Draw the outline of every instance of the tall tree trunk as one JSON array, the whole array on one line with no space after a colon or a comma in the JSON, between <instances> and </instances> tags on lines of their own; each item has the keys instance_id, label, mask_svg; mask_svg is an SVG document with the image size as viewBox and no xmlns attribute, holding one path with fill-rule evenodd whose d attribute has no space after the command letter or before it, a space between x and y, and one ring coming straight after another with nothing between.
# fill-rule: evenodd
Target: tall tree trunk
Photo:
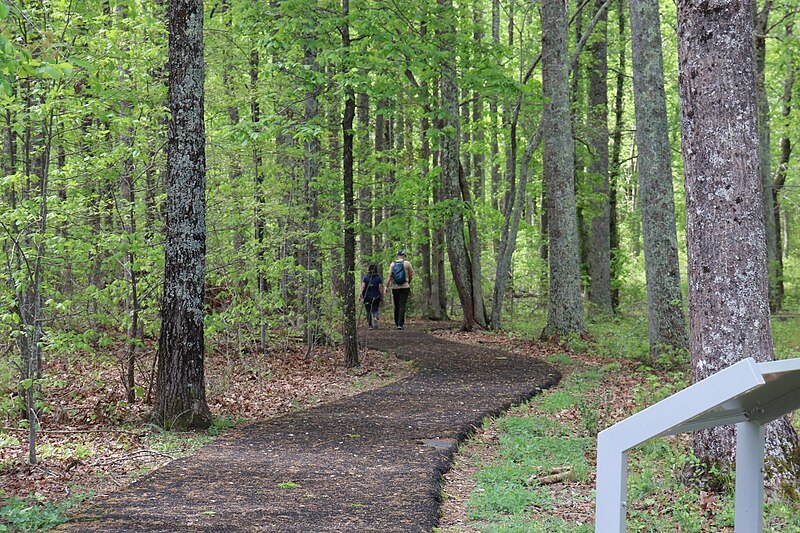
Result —
<instances>
[{"instance_id":1,"label":"tall tree trunk","mask_svg":"<svg viewBox=\"0 0 800 533\"><path fill-rule=\"evenodd\" d=\"M422 229L423 237L419 247L419 254L421 258L420 271L420 277L423 290L421 305L421 316L431 319L437 319L433 311L438 305L434 304L432 297L432 287L431 243L430 216L426 211ZM422 117L420 128L420 160L421 166L420 170L422 181L426 183L429 178L431 151L428 137L429 121L426 115ZM424 203L424 208L428 208L430 204L430 194L427 194Z\"/></svg>"},{"instance_id":2,"label":"tall tree trunk","mask_svg":"<svg viewBox=\"0 0 800 533\"><path fill-rule=\"evenodd\" d=\"M205 230L205 144L204 115L203 0L170 0L168 6L169 32L169 106L171 115L168 134L167 231L165 246L165 266L161 329L158 352L158 374L153 419L167 428L207 428L211 422L211 415L206 401L204 375L204 336Z\"/></svg>"},{"instance_id":3,"label":"tall tree trunk","mask_svg":"<svg viewBox=\"0 0 800 533\"><path fill-rule=\"evenodd\" d=\"M560 0L544 0L542 6L542 70L544 106L543 111L543 130L549 133L544 137L544 178L546 182L549 223L549 253L550 273L547 323L542 333L543 337L585 332L582 304L574 179L574 155L570 116L569 88L569 71L567 47L568 35L565 4Z\"/></svg>"},{"instance_id":4,"label":"tall tree trunk","mask_svg":"<svg viewBox=\"0 0 800 533\"><path fill-rule=\"evenodd\" d=\"M448 315L447 311L448 303L448 282L446 272L445 249L446 249L445 228L440 224L437 225L433 232L431 260L432 271L432 281L431 300L433 309L432 314L435 320L448 320ZM434 204L442 202L444 198L442 191L442 186L440 182L434 186L433 197ZM441 151L440 149L435 157L434 167L440 166L441 156Z\"/></svg>"},{"instance_id":5,"label":"tall tree trunk","mask_svg":"<svg viewBox=\"0 0 800 533\"><path fill-rule=\"evenodd\" d=\"M387 100L380 100L377 105L375 121L375 160L379 168L375 173L375 181L373 191L373 197L377 198L382 196L384 192L388 190L388 181L386 171L387 158L385 153L388 149L388 135L389 123L385 111L388 105ZM386 202L381 202L379 206L374 209L374 225L374 229L384 221L384 210L388 210L388 206ZM380 250L387 244L377 230L372 233L373 241L371 245L373 250Z\"/></svg>"},{"instance_id":6,"label":"tall tree trunk","mask_svg":"<svg viewBox=\"0 0 800 533\"><path fill-rule=\"evenodd\" d=\"M485 171L484 167L485 155L485 128L483 122L484 102L479 90L473 91L472 114L472 123L473 125L475 150L473 150L473 194L478 205L482 205L485 201ZM473 33L473 38L477 46L480 47L482 43L484 35L483 26L483 6L476 3L473 10L473 20L475 29Z\"/></svg>"},{"instance_id":7,"label":"tall tree trunk","mask_svg":"<svg viewBox=\"0 0 800 533\"><path fill-rule=\"evenodd\" d=\"M609 204L610 218L609 223L611 258L611 295L612 309L616 311L620 302L620 294L619 287L620 271L618 257L620 250L619 234L617 212L617 192L621 169L622 132L624 124L624 102L626 50L627 46L626 38L624 0L617 0L618 29L617 36L618 60L616 78L616 88L614 105L615 125L612 138L612 151L609 172Z\"/></svg>"},{"instance_id":8,"label":"tall tree trunk","mask_svg":"<svg viewBox=\"0 0 800 533\"><path fill-rule=\"evenodd\" d=\"M481 246L477 226L475 207L471 195L469 184L464 174L460 170L459 175L459 180L462 198L467 209L467 227L469 238L468 248L471 260L471 274L473 306L475 315L475 320L481 327L486 328L488 325L488 318L482 288L482 270L480 256Z\"/></svg>"},{"instance_id":9,"label":"tall tree trunk","mask_svg":"<svg viewBox=\"0 0 800 533\"><path fill-rule=\"evenodd\" d=\"M304 164L304 190L305 202L308 212L305 240L306 255L305 274L306 279L305 290L305 339L308 347L307 356L310 355L311 348L322 340L320 319L321 309L321 285L322 267L319 259L320 253L318 245L319 219L319 204L316 185L319 173L321 145L319 137L316 135L304 142L305 155ZM315 83L308 88L304 105L304 118L307 125L315 125L319 116L319 107L318 96L320 89ZM317 74L320 70L315 45L310 44L305 47L304 64L308 70ZM307 39L310 43L316 36L308 34Z\"/></svg>"},{"instance_id":10,"label":"tall tree trunk","mask_svg":"<svg viewBox=\"0 0 800 533\"><path fill-rule=\"evenodd\" d=\"M655 360L662 353L685 349L688 345L681 289L669 137L661 48L659 5L658 0L630 0L631 38L637 145L639 152L638 158L640 194L648 300L648 310L651 357Z\"/></svg>"},{"instance_id":11,"label":"tall tree trunk","mask_svg":"<svg viewBox=\"0 0 800 533\"><path fill-rule=\"evenodd\" d=\"M778 238L775 221L772 215L774 203L774 197L770 163L771 142L770 137L769 103L766 87L765 73L766 61L766 34L768 30L768 22L773 0L766 0L763 9L757 11L757 2L753 2L754 12L754 37L756 80L756 93L759 147L761 162L762 195L765 215L764 219L768 269L769 277L769 299L772 312L781 309L781 304L778 300L778 271L777 258Z\"/></svg>"},{"instance_id":12,"label":"tall tree trunk","mask_svg":"<svg viewBox=\"0 0 800 533\"><path fill-rule=\"evenodd\" d=\"M132 158L133 144L133 128L127 127L125 133L120 138L120 143L126 150L120 175L120 194L122 201L119 210L128 245L123 266L128 289L125 301L125 308L129 321L127 331L127 345L122 379L128 404L136 401L135 387L135 369L136 351L141 339L140 335L139 318L140 307L138 289L138 273L135 241L137 237L135 202L135 184L134 177L135 165ZM118 78L122 93L125 94L125 85L130 76L130 70L121 65ZM126 120L130 113L131 103L124 99L120 104L120 117ZM124 20L128 17L127 7L119 6L118 11L120 18Z\"/></svg>"},{"instance_id":13,"label":"tall tree trunk","mask_svg":"<svg viewBox=\"0 0 800 533\"><path fill-rule=\"evenodd\" d=\"M573 142L574 179L575 185L579 259L582 280L589 275L588 253L589 249L589 231L584 213L585 209L582 193L579 197L579 191L584 190L587 177L584 159L579 152L579 146ZM579 121L584 117L580 117L584 101L584 85L582 81L585 67L579 60L571 65L570 72L571 79L570 94L572 136L573 140L582 137L585 126ZM576 46L588 33L583 33L583 24L584 14L582 1L578 0L576 3L578 8L575 15L575 36ZM582 290L587 289L582 284Z\"/></svg>"},{"instance_id":14,"label":"tall tree trunk","mask_svg":"<svg viewBox=\"0 0 800 533\"><path fill-rule=\"evenodd\" d=\"M678 21L682 146L685 163L689 297L690 346L694 381L699 381L748 356L763 362L774 358L769 304L763 205L762 201L753 38L753 0L713 4L713 8L690 0L678 0ZM703 461L728 464L735 448L734 426L724 426L697 432L694 438L694 453ZM797 436L785 416L767 427L767 453L773 457L797 444Z\"/></svg>"},{"instance_id":15,"label":"tall tree trunk","mask_svg":"<svg viewBox=\"0 0 800 533\"><path fill-rule=\"evenodd\" d=\"M443 200L451 204L448 211L446 226L447 248L453 278L459 297L463 313L462 329L469 331L475 327L477 321L473 291L472 268L470 257L464 235L465 226L462 197L459 178L460 138L458 91L455 50L455 15L452 0L437 0L441 10L440 16L444 18L443 29L438 35L442 54L441 71L441 103L444 114L443 124L445 133L442 140L441 175Z\"/></svg>"},{"instance_id":16,"label":"tall tree trunk","mask_svg":"<svg viewBox=\"0 0 800 533\"><path fill-rule=\"evenodd\" d=\"M589 170L593 193L596 200L592 202L591 234L588 253L590 278L589 299L596 309L602 312L612 312L610 273L611 258L610 237L610 207L609 203L608 100L607 77L608 73L607 44L607 10L602 7L606 0L595 0L598 11L603 13L602 18L596 29L591 48L592 59L589 76L589 132L591 149L593 156Z\"/></svg>"},{"instance_id":17,"label":"tall tree trunk","mask_svg":"<svg viewBox=\"0 0 800 533\"><path fill-rule=\"evenodd\" d=\"M353 124L355 113L355 98L352 88L348 87L345 91L344 111L342 124L343 140L342 152L343 167L344 205L344 264L343 305L344 317L343 328L344 352L344 363L347 368L359 367L359 362L356 319L355 284L355 243L354 224L355 220L353 190ZM342 17L344 21L342 28L342 38L344 74L347 75L350 67L350 45L349 20L350 13L349 0L342 0Z\"/></svg>"},{"instance_id":18,"label":"tall tree trunk","mask_svg":"<svg viewBox=\"0 0 800 533\"><path fill-rule=\"evenodd\" d=\"M254 232L256 252L256 262L259 316L259 325L261 353L265 353L267 348L266 301L268 289L265 270L266 224L266 201L264 187L264 176L262 172L263 157L260 144L255 141L252 146L252 157L255 195ZM261 130L260 117L260 105L258 95L260 63L260 53L254 42L249 60L251 121L253 130L257 132Z\"/></svg>"},{"instance_id":19,"label":"tall tree trunk","mask_svg":"<svg viewBox=\"0 0 800 533\"><path fill-rule=\"evenodd\" d=\"M792 94L797 66L793 59L789 65L789 73L784 81L781 112L783 132L780 143L781 150L775 179L772 185L773 193L773 207L771 215L774 219L776 238L776 285L775 302L777 309L782 308L785 291L783 276L784 268L783 259L788 247L784 242L781 215L781 207L780 198L786 182L788 168L792 151L792 144L790 134L792 127L789 118L791 113ZM790 21L786 28L786 35L787 39L792 37L793 25ZM788 223L786 230L788 236Z\"/></svg>"},{"instance_id":20,"label":"tall tree trunk","mask_svg":"<svg viewBox=\"0 0 800 533\"><path fill-rule=\"evenodd\" d=\"M359 134L358 138L362 156L359 161L360 170L359 177L360 185L358 189L359 225L361 229L359 240L359 250L362 261L373 262L373 237L374 229L373 225L372 190L372 174L368 167L365 163L369 152L370 130L370 103L369 94L361 93L358 97L358 104L357 115Z\"/></svg>"},{"instance_id":21,"label":"tall tree trunk","mask_svg":"<svg viewBox=\"0 0 800 533\"><path fill-rule=\"evenodd\" d=\"M492 96L489 103L489 113L491 122L490 137L490 162L491 166L490 177L490 195L491 205L495 210L499 209L500 168L499 159L499 138L497 125L498 107L497 96ZM492 40L495 46L499 45L500 39L500 0L492 0Z\"/></svg>"}]
</instances>

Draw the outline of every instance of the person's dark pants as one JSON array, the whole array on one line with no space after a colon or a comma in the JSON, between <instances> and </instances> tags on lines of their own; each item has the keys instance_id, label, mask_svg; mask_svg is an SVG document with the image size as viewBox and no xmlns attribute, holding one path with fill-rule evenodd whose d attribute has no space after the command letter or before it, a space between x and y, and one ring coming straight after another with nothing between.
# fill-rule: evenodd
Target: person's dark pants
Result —
<instances>
[{"instance_id":1,"label":"person's dark pants","mask_svg":"<svg viewBox=\"0 0 800 533\"><path fill-rule=\"evenodd\" d=\"M364 303L367 317L368 325L371 329L375 325L372 320L377 320L379 311L380 299L376 300L370 301L365 301Z\"/></svg>"},{"instance_id":2,"label":"person's dark pants","mask_svg":"<svg viewBox=\"0 0 800 533\"><path fill-rule=\"evenodd\" d=\"M401 288L399 289L392 289L394 310L394 319L396 327L404 327L406 308L410 292L410 288Z\"/></svg>"}]
</instances>

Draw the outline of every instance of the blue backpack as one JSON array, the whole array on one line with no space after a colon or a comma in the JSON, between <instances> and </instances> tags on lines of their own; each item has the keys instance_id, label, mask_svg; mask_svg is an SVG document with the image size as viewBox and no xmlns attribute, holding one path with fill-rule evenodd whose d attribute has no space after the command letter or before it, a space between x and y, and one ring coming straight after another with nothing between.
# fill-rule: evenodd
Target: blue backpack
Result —
<instances>
[{"instance_id":1,"label":"blue backpack","mask_svg":"<svg viewBox=\"0 0 800 533\"><path fill-rule=\"evenodd\" d=\"M406 274L404 266L404 262L399 262L395 261L392 266L391 274L393 282L397 285L402 285L406 283Z\"/></svg>"}]
</instances>

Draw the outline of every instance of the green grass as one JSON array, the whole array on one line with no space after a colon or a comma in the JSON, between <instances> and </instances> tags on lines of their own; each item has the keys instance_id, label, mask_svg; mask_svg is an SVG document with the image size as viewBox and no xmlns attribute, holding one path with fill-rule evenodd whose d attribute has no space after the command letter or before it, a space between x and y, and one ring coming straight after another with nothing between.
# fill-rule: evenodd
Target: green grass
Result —
<instances>
[{"instance_id":1,"label":"green grass","mask_svg":"<svg viewBox=\"0 0 800 533\"><path fill-rule=\"evenodd\" d=\"M607 317L589 324L591 340L566 339L572 351L586 351L609 361L597 368L586 368L575 358L566 353L548 356L548 361L568 370L566 377L556 389L544 393L483 427L492 429L497 435L491 459L480 465L475 477L476 487L466 504L469 531L494 532L588 532L594 530L594 523L579 524L559 518L552 513L561 502L550 486L528 482L532 475L570 466L569 482L584 489L567 497L583 498L584 505L593 503L593 466L597 431L606 411L614 407L614 398L605 398L597 388L605 375L618 373L631 366L626 360L638 361L643 383L633 391L634 410L638 411L688 386L690 378L687 354L671 354L668 361L649 361L647 316ZM734 516L733 486L707 500L700 497L701 487L685 484L683 474L692 462L689 436L654 439L631 451L629 458L628 497L629 505L627 527L631 532L659 532L680 530L687 532L732 531ZM800 532L800 503L771 498L765 507L765 532ZM773 320L776 357L800 357L800 319L788 314ZM537 336L541 317L531 320L537 325L524 328L527 333ZM798 425L800 413L795 412L793 420ZM448 532L462 531L455 527Z\"/></svg>"}]
</instances>

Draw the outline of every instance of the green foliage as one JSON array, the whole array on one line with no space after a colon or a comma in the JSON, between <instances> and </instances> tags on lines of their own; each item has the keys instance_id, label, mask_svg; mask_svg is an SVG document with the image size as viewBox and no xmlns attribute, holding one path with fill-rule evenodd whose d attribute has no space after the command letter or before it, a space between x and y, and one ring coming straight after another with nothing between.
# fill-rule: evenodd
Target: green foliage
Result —
<instances>
[{"instance_id":1,"label":"green foliage","mask_svg":"<svg viewBox=\"0 0 800 533\"><path fill-rule=\"evenodd\" d=\"M230 417L215 417L212 422L212 425L207 429L208 435L212 436L216 436L222 433L226 430L234 427L240 424L244 420Z\"/></svg>"},{"instance_id":2,"label":"green foliage","mask_svg":"<svg viewBox=\"0 0 800 533\"><path fill-rule=\"evenodd\" d=\"M5 499L4 503L0 510L0 532L29 531L37 531L50 529L67 521L66 512L77 505L87 496L78 496L57 504L48 503L42 498L29 498L23 499L13 498Z\"/></svg>"}]
</instances>

